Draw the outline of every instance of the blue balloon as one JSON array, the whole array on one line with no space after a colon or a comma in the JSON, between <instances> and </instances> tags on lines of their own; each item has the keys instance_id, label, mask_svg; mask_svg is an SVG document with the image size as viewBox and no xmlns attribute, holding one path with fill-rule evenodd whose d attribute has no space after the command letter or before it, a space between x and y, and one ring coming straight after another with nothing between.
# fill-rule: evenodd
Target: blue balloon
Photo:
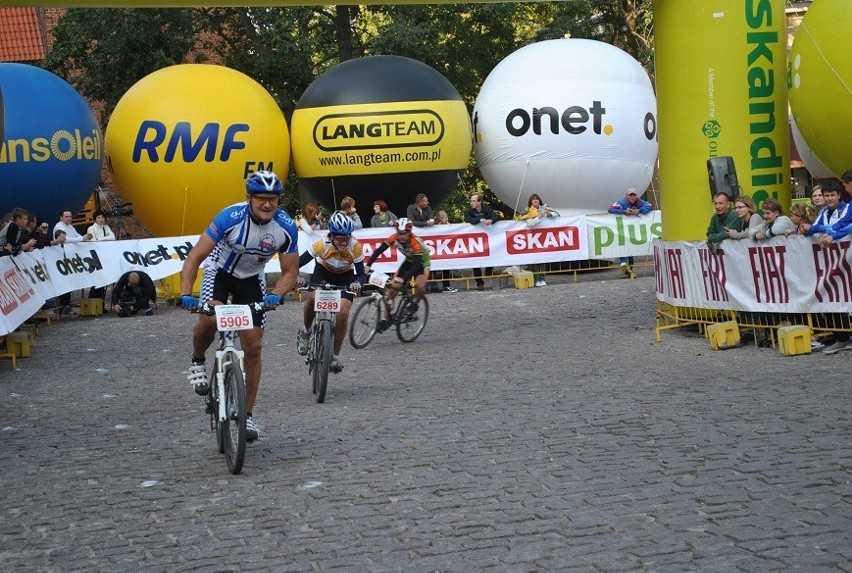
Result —
<instances>
[{"instance_id":1,"label":"blue balloon","mask_svg":"<svg viewBox=\"0 0 852 573\"><path fill-rule=\"evenodd\" d=\"M80 211L97 186L103 161L103 139L101 130L90 106L71 85L52 73L36 67L13 63L0 63L0 90L2 97L0 112L4 117L0 151L0 216L17 207L23 207L36 216L53 224L62 210Z\"/></svg>"}]
</instances>

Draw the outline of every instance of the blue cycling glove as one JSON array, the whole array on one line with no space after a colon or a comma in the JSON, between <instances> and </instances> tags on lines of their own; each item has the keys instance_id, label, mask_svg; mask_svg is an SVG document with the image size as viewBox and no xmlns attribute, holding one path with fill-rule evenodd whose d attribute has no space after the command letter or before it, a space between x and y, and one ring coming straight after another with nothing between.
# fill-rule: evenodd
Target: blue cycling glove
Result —
<instances>
[{"instance_id":1,"label":"blue cycling glove","mask_svg":"<svg viewBox=\"0 0 852 573\"><path fill-rule=\"evenodd\" d=\"M200 302L198 297L190 295L181 295L179 303L181 307L188 309L193 309L198 307Z\"/></svg>"},{"instance_id":2,"label":"blue cycling glove","mask_svg":"<svg viewBox=\"0 0 852 573\"><path fill-rule=\"evenodd\" d=\"M273 293L265 295L263 301L266 306L276 306L281 304L282 300L281 296Z\"/></svg>"}]
</instances>

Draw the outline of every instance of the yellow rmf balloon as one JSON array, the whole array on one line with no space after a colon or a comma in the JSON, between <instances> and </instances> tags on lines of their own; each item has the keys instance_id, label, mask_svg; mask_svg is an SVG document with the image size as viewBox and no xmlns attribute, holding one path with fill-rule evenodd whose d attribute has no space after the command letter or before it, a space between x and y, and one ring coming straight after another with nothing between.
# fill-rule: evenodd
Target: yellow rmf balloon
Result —
<instances>
[{"instance_id":1,"label":"yellow rmf balloon","mask_svg":"<svg viewBox=\"0 0 852 573\"><path fill-rule=\"evenodd\" d=\"M848 0L820 0L812 4L798 29L790 51L788 85L791 110L800 132L810 149L835 176L839 176L852 167L852 70L852 50L849 45L848 33L852 24L852 3Z\"/></svg>"},{"instance_id":2,"label":"yellow rmf balloon","mask_svg":"<svg viewBox=\"0 0 852 573\"><path fill-rule=\"evenodd\" d=\"M283 178L289 170L290 152L289 133L284 115L272 97L259 83L239 72L222 66L187 64L164 68L145 77L129 89L118 103L107 126L105 145L108 164L116 189L123 199L133 203L134 211L142 223L158 237L200 233L223 207L245 200L245 180L253 172L266 169L274 171Z\"/></svg>"}]
</instances>

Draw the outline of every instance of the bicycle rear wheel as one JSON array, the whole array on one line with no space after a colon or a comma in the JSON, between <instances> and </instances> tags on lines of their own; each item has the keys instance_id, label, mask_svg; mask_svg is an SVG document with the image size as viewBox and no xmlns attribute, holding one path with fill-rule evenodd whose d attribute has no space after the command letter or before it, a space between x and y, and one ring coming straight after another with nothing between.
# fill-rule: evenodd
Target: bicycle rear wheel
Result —
<instances>
[{"instance_id":1,"label":"bicycle rear wheel","mask_svg":"<svg viewBox=\"0 0 852 573\"><path fill-rule=\"evenodd\" d=\"M428 300L425 297L417 303L413 298L406 300L406 305L403 309L397 316L398 320L396 328L399 339L403 342L412 342L417 339L424 329L428 320L429 308ZM411 311L416 304L417 310Z\"/></svg>"},{"instance_id":2,"label":"bicycle rear wheel","mask_svg":"<svg viewBox=\"0 0 852 573\"><path fill-rule=\"evenodd\" d=\"M366 347L372 340L377 332L381 314L380 301L372 296L363 299L355 310L350 319L349 332L349 339L351 344L354 348L359 349Z\"/></svg>"},{"instance_id":3,"label":"bicycle rear wheel","mask_svg":"<svg viewBox=\"0 0 852 573\"><path fill-rule=\"evenodd\" d=\"M225 376L225 399L227 417L223 425L223 432L225 444L225 453L228 469L233 474L238 474L243 466L246 444L246 402L244 376L240 368L238 355L232 353L226 357Z\"/></svg>"},{"instance_id":4,"label":"bicycle rear wheel","mask_svg":"<svg viewBox=\"0 0 852 573\"><path fill-rule=\"evenodd\" d=\"M317 403L322 403L325 397L330 365L332 357L332 336L330 320L321 320L316 330L315 363L313 369L313 389Z\"/></svg>"}]
</instances>

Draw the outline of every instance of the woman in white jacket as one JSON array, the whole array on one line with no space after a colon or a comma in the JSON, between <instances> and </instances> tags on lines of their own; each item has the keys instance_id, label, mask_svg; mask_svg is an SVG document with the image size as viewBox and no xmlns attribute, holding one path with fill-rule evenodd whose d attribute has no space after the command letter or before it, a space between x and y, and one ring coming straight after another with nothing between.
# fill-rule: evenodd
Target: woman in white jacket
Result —
<instances>
[{"instance_id":1,"label":"woman in white jacket","mask_svg":"<svg viewBox=\"0 0 852 573\"><path fill-rule=\"evenodd\" d=\"M787 231L796 230L796 224L788 217L784 215L780 202L773 197L764 201L762 205L764 223L758 227L751 230L751 237L755 240L767 240L777 236L785 236Z\"/></svg>"},{"instance_id":2,"label":"woman in white jacket","mask_svg":"<svg viewBox=\"0 0 852 573\"><path fill-rule=\"evenodd\" d=\"M91 235L91 241L113 241L117 239L115 235L105 221L105 217L102 211L98 210L94 212L94 223L88 228L87 233Z\"/></svg>"}]
</instances>

